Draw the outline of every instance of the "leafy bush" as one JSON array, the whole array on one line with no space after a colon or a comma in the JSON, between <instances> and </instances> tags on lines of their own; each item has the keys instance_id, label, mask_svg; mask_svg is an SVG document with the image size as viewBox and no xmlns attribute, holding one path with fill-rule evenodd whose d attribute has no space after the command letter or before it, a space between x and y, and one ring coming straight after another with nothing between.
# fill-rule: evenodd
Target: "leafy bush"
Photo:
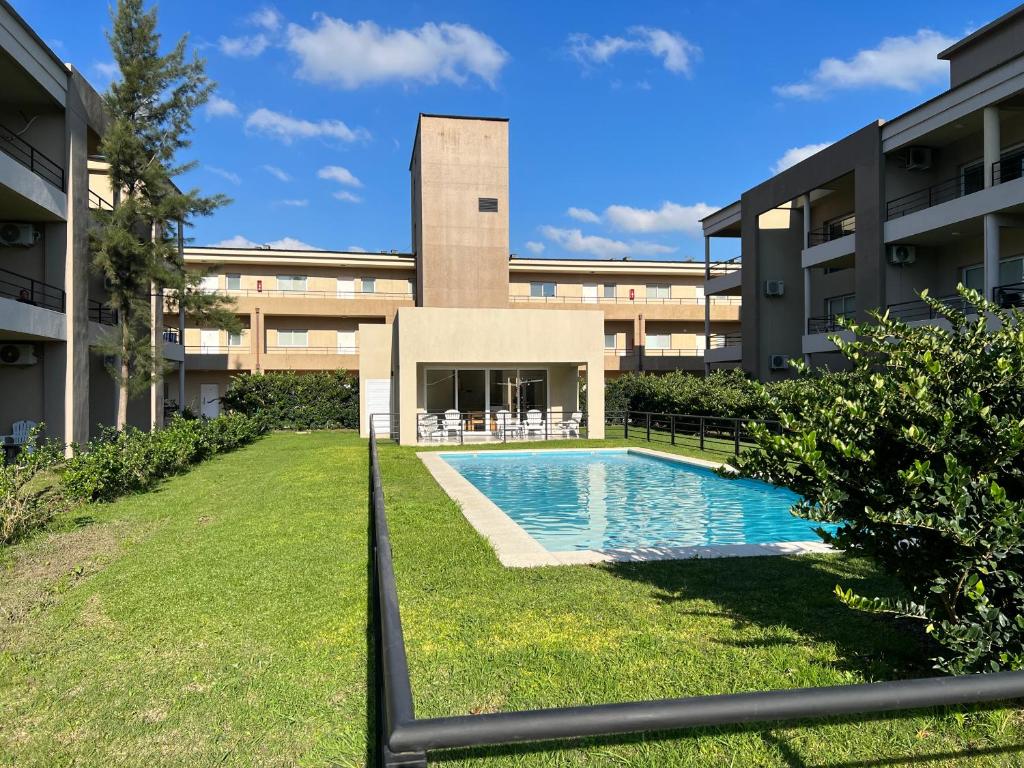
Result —
<instances>
[{"instance_id":1,"label":"leafy bush","mask_svg":"<svg viewBox=\"0 0 1024 768\"><path fill-rule=\"evenodd\" d=\"M758 446L737 458L740 473L786 486L804 496L793 512L807 519L841 524L836 535L818 531L824 540L843 549L866 552L902 581L909 593L907 599L875 598L836 586L838 597L851 607L922 619L928 632L944 648L935 664L953 673L1024 667L1024 332L1021 314L1004 312L972 290L959 292L980 311L976 320L923 296L936 314L949 320L951 330L930 326L912 327L883 315L876 323L851 326L857 340L834 342L854 367L853 375L832 379L829 386L803 389L793 403L783 403L768 386L762 391L786 430L777 436L756 428Z\"/></svg>"},{"instance_id":2,"label":"leafy bush","mask_svg":"<svg viewBox=\"0 0 1024 768\"><path fill-rule=\"evenodd\" d=\"M66 498L61 489L59 468L63 460L62 447L51 441L38 443L38 435L46 428L40 423L31 433L27 445L33 449L23 448L14 464L0 467L0 545L8 544L18 539L30 530L43 525L68 506Z\"/></svg>"},{"instance_id":3,"label":"leafy bush","mask_svg":"<svg viewBox=\"0 0 1024 768\"><path fill-rule=\"evenodd\" d=\"M260 374L244 374L233 377L220 401L228 411L253 416L259 415L272 428L299 429L358 428L359 412L358 379L345 371L333 371L298 373L289 371Z\"/></svg>"}]
</instances>

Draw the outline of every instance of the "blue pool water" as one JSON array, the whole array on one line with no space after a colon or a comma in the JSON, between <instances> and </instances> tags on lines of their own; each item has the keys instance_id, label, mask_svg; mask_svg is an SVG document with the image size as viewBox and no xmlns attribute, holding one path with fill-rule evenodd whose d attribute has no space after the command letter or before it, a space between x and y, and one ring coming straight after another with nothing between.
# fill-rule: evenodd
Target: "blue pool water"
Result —
<instances>
[{"instance_id":1,"label":"blue pool water","mask_svg":"<svg viewBox=\"0 0 1024 768\"><path fill-rule=\"evenodd\" d=\"M794 492L755 480L721 478L709 469L638 453L623 451L586 451L445 453L442 458L549 551L598 550L801 541L819 540L813 529L819 525L792 516L788 510L799 498Z\"/></svg>"}]
</instances>

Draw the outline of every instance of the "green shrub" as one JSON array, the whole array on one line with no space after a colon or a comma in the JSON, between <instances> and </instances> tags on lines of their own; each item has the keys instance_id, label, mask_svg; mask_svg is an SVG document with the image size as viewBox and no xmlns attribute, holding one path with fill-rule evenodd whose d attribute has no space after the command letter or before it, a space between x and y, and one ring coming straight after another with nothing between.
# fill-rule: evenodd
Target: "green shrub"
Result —
<instances>
[{"instance_id":1,"label":"green shrub","mask_svg":"<svg viewBox=\"0 0 1024 768\"><path fill-rule=\"evenodd\" d=\"M233 377L221 399L222 405L230 412L262 417L271 428L294 429L358 428L359 402L358 379L345 371L325 371L312 373L272 372L261 374L244 374Z\"/></svg>"},{"instance_id":2,"label":"green shrub","mask_svg":"<svg viewBox=\"0 0 1024 768\"><path fill-rule=\"evenodd\" d=\"M59 468L63 462L62 446L52 441L39 442L38 437L46 427L40 423L31 433L28 444L33 449L23 448L13 465L0 467L0 545L12 543L31 530L43 525L68 506L68 501L61 488Z\"/></svg>"},{"instance_id":3,"label":"green shrub","mask_svg":"<svg viewBox=\"0 0 1024 768\"><path fill-rule=\"evenodd\" d=\"M767 386L762 391L784 426L782 435L755 429L758 445L737 458L740 473L790 487L805 499L792 510L806 519L841 524L835 536L819 531L824 540L841 548L870 554L907 587L908 598L898 600L859 595L840 585L836 593L848 606L921 619L929 633L944 649L936 660L937 667L954 673L1024 667L1024 331L1019 313L1003 311L974 292L961 289L961 294L980 311L976 320L925 297L934 312L950 321L951 331L931 325L912 327L883 315L877 322L854 326L856 341L834 341L854 368L852 375L830 379L826 386L798 389L799 396L786 404ZM999 327L990 331L987 319Z\"/></svg>"}]
</instances>

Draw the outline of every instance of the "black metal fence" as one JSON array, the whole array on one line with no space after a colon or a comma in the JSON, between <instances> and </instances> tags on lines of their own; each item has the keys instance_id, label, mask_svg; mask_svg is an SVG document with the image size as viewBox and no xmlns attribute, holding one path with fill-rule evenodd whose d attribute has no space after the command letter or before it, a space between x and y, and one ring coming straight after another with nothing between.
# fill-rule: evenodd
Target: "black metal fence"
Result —
<instances>
[{"instance_id":1,"label":"black metal fence","mask_svg":"<svg viewBox=\"0 0 1024 768\"><path fill-rule=\"evenodd\" d=\"M1024 169L1024 151L1019 150L1003 156L1000 160L993 163L992 168L992 181L993 185L1003 183L1020 178Z\"/></svg>"},{"instance_id":2,"label":"black metal fence","mask_svg":"<svg viewBox=\"0 0 1024 768\"><path fill-rule=\"evenodd\" d=\"M887 307L890 317L906 321L911 321L933 319L940 316L932 306L920 299L892 304ZM967 313L971 312L975 307L958 294L953 296L937 297L936 300L948 308Z\"/></svg>"},{"instance_id":3,"label":"black metal fence","mask_svg":"<svg viewBox=\"0 0 1024 768\"><path fill-rule=\"evenodd\" d=\"M375 431L371 423L369 443L369 498L371 569L371 605L370 628L375 655L377 698L376 744L380 763L386 768L425 768L429 751L600 736L604 737L692 728L813 719L1024 698L1024 671L1005 672L826 687L777 690L421 719L415 717L412 688L402 626Z\"/></svg>"},{"instance_id":4,"label":"black metal fence","mask_svg":"<svg viewBox=\"0 0 1024 768\"><path fill-rule=\"evenodd\" d=\"M972 174L968 173L929 186L923 189L901 196L887 202L886 207L886 219L890 220L959 198L982 189L984 185L983 179L980 173Z\"/></svg>"},{"instance_id":5,"label":"black metal fence","mask_svg":"<svg viewBox=\"0 0 1024 768\"><path fill-rule=\"evenodd\" d=\"M675 414L640 411L622 411L606 413L605 439L617 438L643 440L647 442L695 448L705 452L738 455L744 446L750 444L753 438L750 427L754 422L778 431L779 425L778 421L690 414Z\"/></svg>"},{"instance_id":6,"label":"black metal fence","mask_svg":"<svg viewBox=\"0 0 1024 768\"><path fill-rule=\"evenodd\" d=\"M841 219L827 223L821 227L811 230L808 234L808 246L812 246L822 244L855 233L855 215L852 214Z\"/></svg>"},{"instance_id":7,"label":"black metal fence","mask_svg":"<svg viewBox=\"0 0 1024 768\"><path fill-rule=\"evenodd\" d=\"M65 291L55 286L0 268L0 296L14 299L19 302L48 309L59 312L65 312Z\"/></svg>"},{"instance_id":8,"label":"black metal fence","mask_svg":"<svg viewBox=\"0 0 1024 768\"><path fill-rule=\"evenodd\" d=\"M1024 282L1019 282L997 286L994 290L993 301L1001 307L1005 309L1020 308L1024 308Z\"/></svg>"},{"instance_id":9,"label":"black metal fence","mask_svg":"<svg viewBox=\"0 0 1024 768\"><path fill-rule=\"evenodd\" d=\"M117 311L109 305L105 304L99 300L89 299L88 304L88 320L106 325L116 325L118 321Z\"/></svg>"},{"instance_id":10,"label":"black metal fence","mask_svg":"<svg viewBox=\"0 0 1024 768\"><path fill-rule=\"evenodd\" d=\"M64 191L64 168L38 150L14 132L4 126L0 126L0 150L60 190Z\"/></svg>"},{"instance_id":11,"label":"black metal fence","mask_svg":"<svg viewBox=\"0 0 1024 768\"><path fill-rule=\"evenodd\" d=\"M818 334L839 332L844 329L839 320L852 317L852 313L840 313L825 316L815 317L809 317L807 321L807 334L811 335Z\"/></svg>"}]
</instances>

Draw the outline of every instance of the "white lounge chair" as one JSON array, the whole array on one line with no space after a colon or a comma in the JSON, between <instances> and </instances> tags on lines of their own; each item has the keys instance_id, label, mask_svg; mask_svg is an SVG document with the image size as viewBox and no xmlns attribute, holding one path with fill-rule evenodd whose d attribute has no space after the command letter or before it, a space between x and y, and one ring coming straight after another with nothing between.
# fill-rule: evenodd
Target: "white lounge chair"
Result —
<instances>
[{"instance_id":1,"label":"white lounge chair","mask_svg":"<svg viewBox=\"0 0 1024 768\"><path fill-rule=\"evenodd\" d=\"M23 420L12 423L12 436L11 444L18 446L26 446L29 452L33 451L34 446L28 444L31 431L36 428L37 422L30 420Z\"/></svg>"},{"instance_id":2,"label":"white lounge chair","mask_svg":"<svg viewBox=\"0 0 1024 768\"><path fill-rule=\"evenodd\" d=\"M514 438L521 437L523 432L523 427L518 418L512 415L508 409L503 409L496 412L496 420L495 437L502 439L510 437Z\"/></svg>"},{"instance_id":3,"label":"white lounge chair","mask_svg":"<svg viewBox=\"0 0 1024 768\"><path fill-rule=\"evenodd\" d=\"M532 434L545 435L546 431L546 427L540 411L536 409L531 409L527 411L527 418L523 428L528 439Z\"/></svg>"},{"instance_id":4,"label":"white lounge chair","mask_svg":"<svg viewBox=\"0 0 1024 768\"><path fill-rule=\"evenodd\" d=\"M447 437L452 435L460 436L463 431L462 417L460 412L455 409L450 409L445 412L442 425L441 430Z\"/></svg>"},{"instance_id":5,"label":"white lounge chair","mask_svg":"<svg viewBox=\"0 0 1024 768\"><path fill-rule=\"evenodd\" d=\"M417 426L418 436L419 440L433 440L442 438L445 434L439 427L439 420L438 416L430 414L426 414L419 417Z\"/></svg>"},{"instance_id":6,"label":"white lounge chair","mask_svg":"<svg viewBox=\"0 0 1024 768\"><path fill-rule=\"evenodd\" d=\"M579 432L582 419L582 412L573 412L570 418L560 423L558 428L564 437L579 437L581 432Z\"/></svg>"}]
</instances>

